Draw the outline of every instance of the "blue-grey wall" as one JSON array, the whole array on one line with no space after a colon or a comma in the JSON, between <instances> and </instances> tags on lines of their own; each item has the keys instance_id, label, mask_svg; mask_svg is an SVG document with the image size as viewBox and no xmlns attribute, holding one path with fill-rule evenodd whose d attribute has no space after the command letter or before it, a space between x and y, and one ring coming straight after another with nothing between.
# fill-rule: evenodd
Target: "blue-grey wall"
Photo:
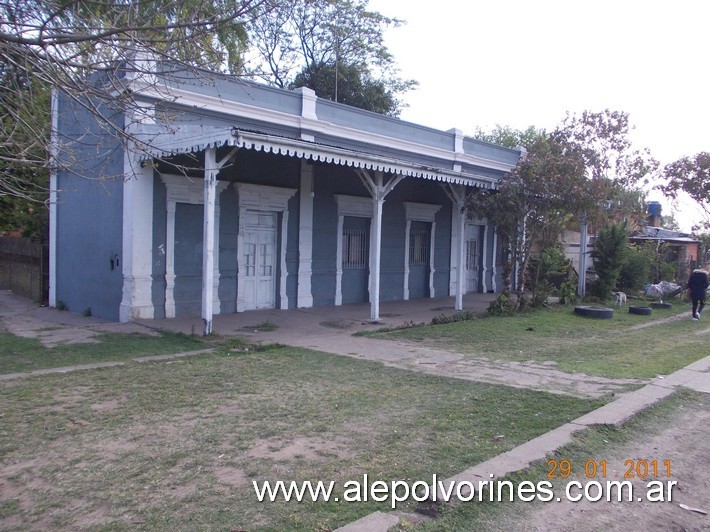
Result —
<instances>
[{"instance_id":1,"label":"blue-grey wall","mask_svg":"<svg viewBox=\"0 0 710 532\"><path fill-rule=\"evenodd\" d=\"M70 311L79 313L90 312L93 316L118 321L122 292L122 201L123 157L119 142L99 126L91 114L61 93L58 96L58 119L59 141L63 147L61 157L68 169L59 170L57 177L57 196L56 285L57 305L65 305ZM123 115L102 107L106 118L121 128L123 124Z\"/></svg>"},{"instance_id":2,"label":"blue-grey wall","mask_svg":"<svg viewBox=\"0 0 710 532\"><path fill-rule=\"evenodd\" d=\"M450 201L437 182L421 179L403 179L387 197L383 207L380 294L381 301L400 300L404 298L404 282L406 215L403 202L408 201L443 205L436 215L435 256L435 267L434 286L437 295L447 295L450 272L451 209ZM312 288L315 306L326 306L334 304L336 276L337 227L338 219L337 206L334 195L339 194L368 197L366 190L351 168L318 164L315 169L314 201L313 279ZM346 293L343 289L344 302Z\"/></svg>"},{"instance_id":3,"label":"blue-grey wall","mask_svg":"<svg viewBox=\"0 0 710 532\"><path fill-rule=\"evenodd\" d=\"M239 213L237 191L232 185L235 181L262 185L297 189L300 184L300 159L241 149L232 162L223 168L218 175L218 179L230 183L219 196L220 217L219 256L220 281L218 292L222 314L236 312L237 286L237 240L239 229ZM174 293L177 317L200 315L203 206L178 203L176 211L175 242L175 265L176 281ZM165 271L166 225L167 209L166 188L157 175L154 182L154 202L153 301L157 317L165 317ZM286 250L286 290L289 308L296 308L297 294L299 219L299 197L297 192L289 202L288 237L288 246ZM280 296L281 264L277 258L276 287L276 308L281 306ZM280 234L282 217L278 225L277 257L280 257ZM163 164L162 170L168 173L171 169ZM191 258L180 257L182 253L189 253Z\"/></svg>"}]
</instances>

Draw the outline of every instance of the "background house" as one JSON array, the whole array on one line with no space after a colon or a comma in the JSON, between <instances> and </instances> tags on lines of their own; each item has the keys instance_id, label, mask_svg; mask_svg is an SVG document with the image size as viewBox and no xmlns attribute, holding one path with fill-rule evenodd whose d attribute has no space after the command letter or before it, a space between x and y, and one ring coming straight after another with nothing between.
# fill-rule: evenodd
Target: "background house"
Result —
<instances>
[{"instance_id":1,"label":"background house","mask_svg":"<svg viewBox=\"0 0 710 532\"><path fill-rule=\"evenodd\" d=\"M661 254L664 262L675 266L676 276L676 281L684 284L692 270L703 266L703 261L701 255L701 242L690 234L661 227L662 217L662 205L658 202L648 202L648 223L630 236L629 241L634 244L652 243Z\"/></svg>"}]
</instances>

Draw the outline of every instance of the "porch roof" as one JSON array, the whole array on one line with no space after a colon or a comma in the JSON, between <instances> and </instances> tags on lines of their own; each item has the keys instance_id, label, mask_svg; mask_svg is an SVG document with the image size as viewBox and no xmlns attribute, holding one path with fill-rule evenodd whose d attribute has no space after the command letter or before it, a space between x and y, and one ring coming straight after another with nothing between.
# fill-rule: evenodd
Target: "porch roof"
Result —
<instances>
[{"instance_id":1,"label":"porch roof","mask_svg":"<svg viewBox=\"0 0 710 532\"><path fill-rule=\"evenodd\" d=\"M231 127L179 125L138 124L136 135L141 162L153 158L162 158L180 154L199 152L208 148L230 147L250 149L352 167L385 172L411 177L428 179L443 182L467 185L482 188L498 188L498 179L496 178L443 168L423 165L409 161L300 139L249 131Z\"/></svg>"}]
</instances>

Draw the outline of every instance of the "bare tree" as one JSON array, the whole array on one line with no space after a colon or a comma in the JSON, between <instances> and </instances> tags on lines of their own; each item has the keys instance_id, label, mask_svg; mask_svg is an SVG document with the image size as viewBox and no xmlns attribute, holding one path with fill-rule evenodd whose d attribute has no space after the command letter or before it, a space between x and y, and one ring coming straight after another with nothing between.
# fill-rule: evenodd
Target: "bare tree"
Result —
<instances>
[{"instance_id":1,"label":"bare tree","mask_svg":"<svg viewBox=\"0 0 710 532\"><path fill-rule=\"evenodd\" d=\"M72 100L73 105L92 115L107 132L127 143L129 134L113 118L108 108L140 113L141 109L126 83L137 78L147 83L158 62L191 67L205 67L227 73L239 73L243 67L241 59L246 43L245 21L258 9L263 14L268 2L263 0L6 0L0 4L0 156L0 197L11 196L34 200L46 199L46 169L49 163L48 146L50 134L49 90L53 87ZM70 163L55 160L54 164Z\"/></svg>"}]
</instances>

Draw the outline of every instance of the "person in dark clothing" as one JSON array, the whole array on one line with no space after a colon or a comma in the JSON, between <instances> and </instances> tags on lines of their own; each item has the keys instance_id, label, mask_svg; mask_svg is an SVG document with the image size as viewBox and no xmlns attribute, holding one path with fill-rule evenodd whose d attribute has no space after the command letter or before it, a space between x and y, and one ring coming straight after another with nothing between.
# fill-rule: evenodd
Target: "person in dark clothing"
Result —
<instances>
[{"instance_id":1,"label":"person in dark clothing","mask_svg":"<svg viewBox=\"0 0 710 532\"><path fill-rule=\"evenodd\" d=\"M703 309L705 305L706 291L710 283L708 279L708 272L701 269L695 269L692 273L687 283L687 287L690 291L690 295L692 303L692 320L699 320Z\"/></svg>"}]
</instances>

